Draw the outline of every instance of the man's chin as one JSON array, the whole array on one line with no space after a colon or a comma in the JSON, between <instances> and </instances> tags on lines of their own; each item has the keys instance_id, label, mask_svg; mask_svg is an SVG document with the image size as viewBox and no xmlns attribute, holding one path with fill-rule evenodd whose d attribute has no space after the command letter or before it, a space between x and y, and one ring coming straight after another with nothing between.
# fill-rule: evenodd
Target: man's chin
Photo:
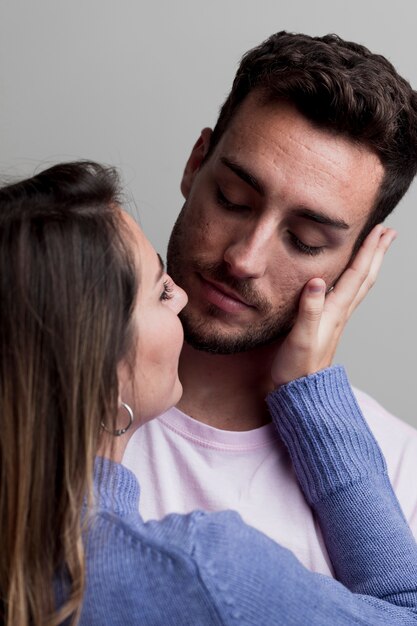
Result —
<instances>
[{"instance_id":1,"label":"man's chin","mask_svg":"<svg viewBox=\"0 0 417 626\"><path fill-rule=\"evenodd\" d=\"M194 349L212 354L223 355L229 355L247 352L262 347L272 344L285 338L290 330L292 325L288 325L283 328L270 330L266 333L264 328L257 333L247 333L233 336L224 334L220 332L213 332L193 329L187 322L183 321L185 342Z\"/></svg>"}]
</instances>

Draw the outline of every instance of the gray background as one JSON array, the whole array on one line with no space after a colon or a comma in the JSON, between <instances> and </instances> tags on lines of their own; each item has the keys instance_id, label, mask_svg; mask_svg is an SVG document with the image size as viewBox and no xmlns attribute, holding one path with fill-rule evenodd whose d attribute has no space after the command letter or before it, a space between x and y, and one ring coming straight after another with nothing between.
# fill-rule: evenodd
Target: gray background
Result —
<instances>
[{"instance_id":1,"label":"gray background","mask_svg":"<svg viewBox=\"0 0 417 626\"><path fill-rule=\"evenodd\" d=\"M116 165L123 170L124 179L135 200L144 230L163 255L169 233L182 201L178 186L185 160L202 127L214 124L219 106L225 98L241 55L273 32L283 29L321 35L331 31L359 42L387 56L407 79L417 88L416 4L413 0L384 3L380 1L294 0L287 2L267 0L169 0L161 1L119 0L0 0L0 172L2 176L32 175L33 171L63 159L89 158ZM393 413L417 426L416 403L414 396L417 333L413 309L417 292L415 279L417 215L417 193L415 184L389 221L400 233L385 263L379 282L350 323L337 357L347 365L353 383L372 394Z\"/></svg>"}]
</instances>

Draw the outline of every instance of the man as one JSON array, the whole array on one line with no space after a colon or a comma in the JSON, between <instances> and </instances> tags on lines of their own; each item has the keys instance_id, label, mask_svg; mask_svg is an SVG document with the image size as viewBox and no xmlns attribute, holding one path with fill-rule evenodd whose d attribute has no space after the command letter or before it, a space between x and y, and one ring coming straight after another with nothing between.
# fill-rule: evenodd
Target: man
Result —
<instances>
[{"instance_id":1,"label":"man","mask_svg":"<svg viewBox=\"0 0 417 626\"><path fill-rule=\"evenodd\" d=\"M407 190L417 170L417 95L386 59L334 36L317 38L280 32L245 55L213 132L204 128L185 167L181 188L186 201L174 228L168 248L168 270L190 298L182 318L186 338L179 370L185 393L177 408L141 428L131 440L124 462L139 475L143 490L141 510L145 518L160 517L171 511L186 512L196 509L237 509L244 519L292 550L308 568L331 575L332 571L318 526L296 483L287 452L270 424L264 399L271 386L270 371L276 348L292 326L301 288L315 275L325 280L329 290L337 288L337 280L372 227L386 218ZM390 475L406 517L417 535L417 490L408 488L417 470L417 432L390 415L365 394L358 392L358 401L387 458Z\"/></svg>"}]
</instances>

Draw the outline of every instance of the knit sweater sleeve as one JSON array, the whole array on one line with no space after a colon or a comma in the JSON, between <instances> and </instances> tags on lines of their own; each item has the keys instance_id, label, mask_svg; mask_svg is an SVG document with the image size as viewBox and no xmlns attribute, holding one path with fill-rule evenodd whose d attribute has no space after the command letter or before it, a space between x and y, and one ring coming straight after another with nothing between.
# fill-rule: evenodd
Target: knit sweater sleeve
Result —
<instances>
[{"instance_id":1,"label":"knit sweater sleeve","mask_svg":"<svg viewBox=\"0 0 417 626\"><path fill-rule=\"evenodd\" d=\"M400 606L417 608L417 545L408 527L390 483L384 458L360 411L343 367L336 366L287 384L270 394L267 399L274 423L287 447L297 476L306 498L317 515L337 578L352 591L383 599Z\"/></svg>"}]
</instances>

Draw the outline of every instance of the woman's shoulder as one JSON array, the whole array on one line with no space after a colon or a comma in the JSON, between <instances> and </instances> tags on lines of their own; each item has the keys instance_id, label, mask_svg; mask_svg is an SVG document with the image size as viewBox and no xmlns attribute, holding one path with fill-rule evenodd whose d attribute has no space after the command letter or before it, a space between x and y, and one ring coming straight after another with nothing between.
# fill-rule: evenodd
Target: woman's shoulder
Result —
<instances>
[{"instance_id":1,"label":"woman's shoulder","mask_svg":"<svg viewBox=\"0 0 417 626\"><path fill-rule=\"evenodd\" d=\"M112 552L117 550L118 555L122 557L125 551L134 550L148 554L158 554L160 558L179 558L195 560L199 553L199 547L207 544L213 547L212 541L216 540L216 545L224 540L235 544L248 539L247 535L254 536L259 535L270 541L259 532L247 526L237 512L233 511L210 512L200 511L194 511L188 514L170 514L160 520L151 520L144 522L139 515L135 518L122 518L107 509L96 514L90 537L88 542L91 550L98 545Z\"/></svg>"},{"instance_id":2,"label":"woman's shoulder","mask_svg":"<svg viewBox=\"0 0 417 626\"><path fill-rule=\"evenodd\" d=\"M277 569L276 550L280 551L288 561L295 565L292 584L296 584L297 561L290 552L276 545L272 540L244 523L238 513L231 511L209 513L198 511L185 515L171 514L159 521L143 522L138 514L137 520L127 520L107 510L97 512L86 543L87 582L81 626L105 623L120 624L131 623L137 618L143 624L166 623L166 615L170 614L170 624L184 626L198 623L199 626L236 623L236 619L242 618L240 605L243 597L251 605L253 601L253 587L270 568ZM250 566L254 578L246 576ZM149 622L143 620L144 615L149 615Z\"/></svg>"},{"instance_id":3,"label":"woman's shoulder","mask_svg":"<svg viewBox=\"0 0 417 626\"><path fill-rule=\"evenodd\" d=\"M140 623L148 623L142 616L149 615L149 623L166 623L167 613L172 624L185 625L198 623L202 626L228 623L222 614L222 607L215 601L206 572L202 575L205 547L204 538L210 530L220 537L222 529L228 531L232 526L241 524L234 513L214 514L195 512L188 515L171 515L160 521L143 522L139 519L135 521L123 519L105 509L96 514L86 542L87 582L81 624L95 624L108 623L117 624L134 623L136 616ZM217 553L219 548L211 545L211 550Z\"/></svg>"}]
</instances>

